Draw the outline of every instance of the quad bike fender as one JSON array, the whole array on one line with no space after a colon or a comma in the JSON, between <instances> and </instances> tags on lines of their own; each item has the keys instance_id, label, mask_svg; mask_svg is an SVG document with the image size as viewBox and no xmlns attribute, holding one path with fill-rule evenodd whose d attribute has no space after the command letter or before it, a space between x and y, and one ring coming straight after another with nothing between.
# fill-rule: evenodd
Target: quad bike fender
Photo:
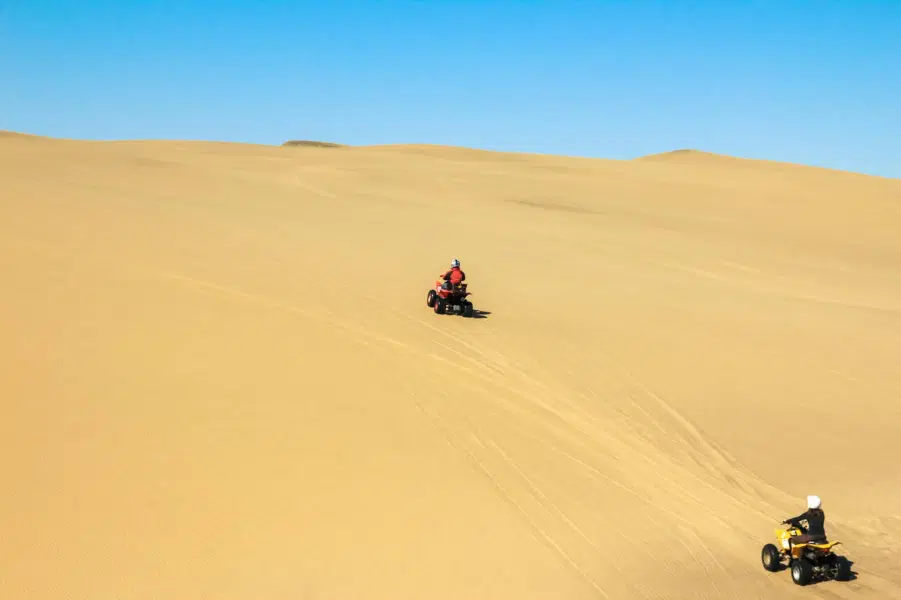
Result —
<instances>
[{"instance_id":1,"label":"quad bike fender","mask_svg":"<svg viewBox=\"0 0 901 600\"><path fill-rule=\"evenodd\" d=\"M812 543L804 544L805 547L814 549L823 552L831 552L833 548L843 543L839 541L823 543Z\"/></svg>"},{"instance_id":2,"label":"quad bike fender","mask_svg":"<svg viewBox=\"0 0 901 600\"><path fill-rule=\"evenodd\" d=\"M453 289L449 290L442 287L443 281L438 279L435 284L435 292L442 297L445 298L453 297L464 298L472 295L472 292L467 291L455 290Z\"/></svg>"},{"instance_id":3,"label":"quad bike fender","mask_svg":"<svg viewBox=\"0 0 901 600\"><path fill-rule=\"evenodd\" d=\"M790 546L790 538L801 535L802 531L798 528L793 527L791 528L776 528L774 531L782 549L784 550L788 550Z\"/></svg>"},{"instance_id":4,"label":"quad bike fender","mask_svg":"<svg viewBox=\"0 0 901 600\"><path fill-rule=\"evenodd\" d=\"M805 543L790 545L790 537L800 536L803 533L801 529L792 527L787 529L779 528L775 530L776 536L783 551L787 553L791 551L792 556L796 558L802 555L805 549L813 549L825 553L830 553L835 546L841 545L841 541L835 541L824 543Z\"/></svg>"},{"instance_id":5,"label":"quad bike fender","mask_svg":"<svg viewBox=\"0 0 901 600\"><path fill-rule=\"evenodd\" d=\"M836 544L831 544L825 546L810 544L805 544L796 544L791 546L790 550L786 550L786 554L793 559L799 559L807 554L811 549L815 550L818 554L831 554L831 547ZM827 546L829 548L824 549Z\"/></svg>"}]
</instances>

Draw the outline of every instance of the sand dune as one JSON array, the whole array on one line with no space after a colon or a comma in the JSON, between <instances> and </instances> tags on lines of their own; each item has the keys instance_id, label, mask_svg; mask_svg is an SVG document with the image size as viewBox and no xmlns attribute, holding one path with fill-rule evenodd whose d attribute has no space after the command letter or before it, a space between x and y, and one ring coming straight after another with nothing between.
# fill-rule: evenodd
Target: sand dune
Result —
<instances>
[{"instance_id":1,"label":"sand dune","mask_svg":"<svg viewBox=\"0 0 901 600\"><path fill-rule=\"evenodd\" d=\"M336 143L319 141L303 140L291 140L281 144L286 147L305 147L328 148L342 148L346 146Z\"/></svg>"},{"instance_id":2,"label":"sand dune","mask_svg":"<svg viewBox=\"0 0 901 600\"><path fill-rule=\"evenodd\" d=\"M167 141L91 143L3 134L0 138L0 332L3 340L0 527L0 597L7 599L262 599L899 598L901 375L901 181L693 153L661 160L606 161L413 146L332 149ZM822 495L831 537L842 540L857 579L798 588L787 573L765 573L758 556L780 519L802 512L807 493ZM454 255L461 257L481 319L437 316L425 306L426 291Z\"/></svg>"}]
</instances>

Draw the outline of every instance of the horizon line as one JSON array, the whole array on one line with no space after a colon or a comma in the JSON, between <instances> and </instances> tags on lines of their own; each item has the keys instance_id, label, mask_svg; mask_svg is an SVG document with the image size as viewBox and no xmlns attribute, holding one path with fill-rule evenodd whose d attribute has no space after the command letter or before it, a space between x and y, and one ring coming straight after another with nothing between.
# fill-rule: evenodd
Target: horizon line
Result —
<instances>
[{"instance_id":1,"label":"horizon line","mask_svg":"<svg viewBox=\"0 0 901 600\"><path fill-rule=\"evenodd\" d=\"M290 139L277 144L258 142L208 139L172 138L167 137L153 138L114 138L110 139L56 136L4 129L0 129L0 136L35 138L56 141L104 144L109 143L126 143L159 142L201 144L220 144L246 146L260 146L270 148L290 148L295 147L318 148L324 150L394 148L429 148L511 155L572 159L591 161L632 162L648 160L663 160L681 157L702 157L712 160L722 159L739 162L765 163L796 167L891 181L901 181L901 176L895 177L833 167L766 158L741 156L692 148L680 148L641 155L630 158L611 158L596 156L547 152L500 150L470 146L423 142L402 142L355 145L321 140L308 140Z\"/></svg>"}]
</instances>

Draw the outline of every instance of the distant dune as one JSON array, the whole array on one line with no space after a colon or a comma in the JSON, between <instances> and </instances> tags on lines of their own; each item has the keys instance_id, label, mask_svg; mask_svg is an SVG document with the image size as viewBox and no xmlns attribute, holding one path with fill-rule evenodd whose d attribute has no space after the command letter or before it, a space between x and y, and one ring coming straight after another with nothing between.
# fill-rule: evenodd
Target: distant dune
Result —
<instances>
[{"instance_id":1,"label":"distant dune","mask_svg":"<svg viewBox=\"0 0 901 600\"><path fill-rule=\"evenodd\" d=\"M0 130L0 138L12 138L20 141L31 140L41 140L58 142L65 141L65 140L46 137L6 130Z\"/></svg>"},{"instance_id":2,"label":"distant dune","mask_svg":"<svg viewBox=\"0 0 901 600\"><path fill-rule=\"evenodd\" d=\"M286 147L294 147L298 146L309 147L334 148L342 148L347 146L335 143L318 141L296 140L291 140L281 144Z\"/></svg>"},{"instance_id":3,"label":"distant dune","mask_svg":"<svg viewBox=\"0 0 901 600\"><path fill-rule=\"evenodd\" d=\"M324 142L285 142L308 150L249 144L166 141L79 142L0 134L0 411L1 598L7 600L215 598L219 600L328 598L407 599L901 599L898 547L901 540L901 409L901 181L688 151L618 161L493 152L425 145L350 147ZM766 573L759 554L782 519L802 513L808 493L822 495L829 534L853 563L854 580L795 587L788 572ZM462 262L477 313L473 319L436 314L425 306L426 292L456 255Z\"/></svg>"},{"instance_id":4,"label":"distant dune","mask_svg":"<svg viewBox=\"0 0 901 600\"><path fill-rule=\"evenodd\" d=\"M671 151L648 155L640 157L634 160L664 160L697 159L726 158L733 158L722 155L693 149L681 149Z\"/></svg>"},{"instance_id":5,"label":"distant dune","mask_svg":"<svg viewBox=\"0 0 901 600\"><path fill-rule=\"evenodd\" d=\"M632 159L637 162L654 162L663 164L682 165L713 165L754 168L767 166L772 169L797 173L801 170L817 171L824 175L840 174L863 178L871 178L875 176L843 170L810 165L802 165L794 163L756 158L739 157L691 149L683 149L644 156ZM897 178L877 177L881 179L889 179L893 181L901 181Z\"/></svg>"}]
</instances>

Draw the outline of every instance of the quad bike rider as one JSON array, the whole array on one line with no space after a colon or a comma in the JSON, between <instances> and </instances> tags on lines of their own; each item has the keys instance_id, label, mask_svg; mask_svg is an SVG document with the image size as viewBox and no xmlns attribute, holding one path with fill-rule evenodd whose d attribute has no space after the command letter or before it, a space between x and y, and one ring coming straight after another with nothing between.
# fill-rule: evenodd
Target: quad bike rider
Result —
<instances>
[{"instance_id":1,"label":"quad bike rider","mask_svg":"<svg viewBox=\"0 0 901 600\"><path fill-rule=\"evenodd\" d=\"M784 520L782 523L801 530L804 533L789 538L790 544L823 543L827 541L824 525L825 515L821 507L821 499L817 496L808 496L808 510L796 517ZM807 522L806 530L802 525L803 520Z\"/></svg>"},{"instance_id":2,"label":"quad bike rider","mask_svg":"<svg viewBox=\"0 0 901 600\"><path fill-rule=\"evenodd\" d=\"M767 543L762 550L761 559L765 569L774 572L778 570L783 559L787 558L793 581L798 585L806 585L816 578L831 578L842 581L850 578L850 564L843 558L833 553L833 548L842 542L828 542L824 527L825 515L821 507L821 499L817 496L807 496L808 510L800 515L782 521L782 525L788 525L787 529L778 528L775 533L780 546ZM807 523L806 529L802 526L803 521Z\"/></svg>"},{"instance_id":3,"label":"quad bike rider","mask_svg":"<svg viewBox=\"0 0 901 600\"><path fill-rule=\"evenodd\" d=\"M451 268L439 277L446 282L442 285L442 289L451 290L456 286L464 281L465 281L465 274L460 267L460 261L455 257L451 262Z\"/></svg>"}]
</instances>

